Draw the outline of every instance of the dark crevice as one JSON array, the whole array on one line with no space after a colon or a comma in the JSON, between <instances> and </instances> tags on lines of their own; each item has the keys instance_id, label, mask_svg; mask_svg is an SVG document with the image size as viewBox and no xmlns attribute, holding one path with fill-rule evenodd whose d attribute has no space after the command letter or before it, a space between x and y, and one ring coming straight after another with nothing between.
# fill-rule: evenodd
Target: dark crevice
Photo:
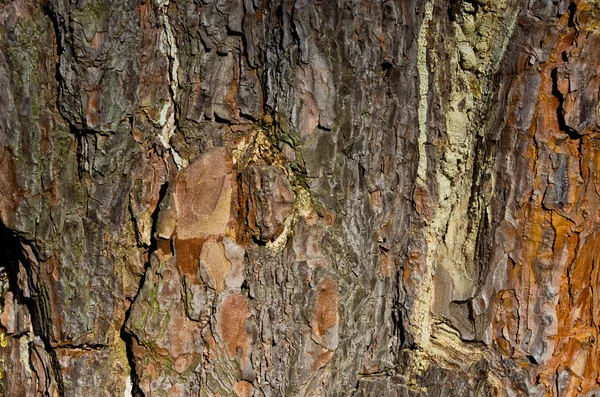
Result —
<instances>
[{"instance_id":1,"label":"dark crevice","mask_svg":"<svg viewBox=\"0 0 600 397\"><path fill-rule=\"evenodd\" d=\"M167 196L169 186L169 182L165 181L161 186L159 190L159 195L156 209L154 211L151 216L152 224L151 242L150 249L150 253L154 251L158 248L157 244L156 233L159 217L159 211L164 201Z\"/></svg>"},{"instance_id":2,"label":"dark crevice","mask_svg":"<svg viewBox=\"0 0 600 397\"><path fill-rule=\"evenodd\" d=\"M394 304L394 308L395 308L392 312L393 323L395 328L395 332L398 336L399 340L399 348L405 347L406 339L406 331L404 326L403 315L402 311L400 308L400 299L396 299L396 301Z\"/></svg>"},{"instance_id":3,"label":"dark crevice","mask_svg":"<svg viewBox=\"0 0 600 397\"><path fill-rule=\"evenodd\" d=\"M207 53L207 54L211 52L212 48L206 41L206 37L205 39L204 35L200 34L199 36L199 40L205 53Z\"/></svg>"},{"instance_id":4,"label":"dark crevice","mask_svg":"<svg viewBox=\"0 0 600 397\"><path fill-rule=\"evenodd\" d=\"M390 62L384 61L381 65L381 73L383 77L388 77L393 67L393 66Z\"/></svg>"},{"instance_id":5,"label":"dark crevice","mask_svg":"<svg viewBox=\"0 0 600 397\"><path fill-rule=\"evenodd\" d=\"M132 386L132 397L144 397L144 394L139 385L139 380L138 371L136 368L135 356L133 350L133 345L135 336L126 329L126 325L131 313L134 302L142 288L146 273L145 271L141 279L140 286L137 292L125 314L125 318L120 330L120 338L125 343L127 360L130 367L130 378ZM147 271L150 265L146 264L146 269Z\"/></svg>"},{"instance_id":6,"label":"dark crevice","mask_svg":"<svg viewBox=\"0 0 600 397\"><path fill-rule=\"evenodd\" d=\"M525 357L527 358L530 363L537 365L539 364L537 360L536 360L534 356L530 355L526 355Z\"/></svg>"},{"instance_id":7,"label":"dark crevice","mask_svg":"<svg viewBox=\"0 0 600 397\"><path fill-rule=\"evenodd\" d=\"M41 378L35 367L33 366L33 362L31 359L34 355L39 363L43 363L44 359L36 347L32 342L29 346L29 354L30 360L31 370L38 375L38 379ZM44 389L46 390L44 397L48 397L50 396L48 392L51 386L53 377L51 371L52 369L47 368L42 364L43 375L43 379L45 379Z\"/></svg>"},{"instance_id":8,"label":"dark crevice","mask_svg":"<svg viewBox=\"0 0 600 397\"><path fill-rule=\"evenodd\" d=\"M567 125L564 114L564 108L563 108L565 99L563 95L558 88L558 69L556 68L551 71L552 85L552 93L559 101L559 105L556 110L557 119L559 126L560 130L568 134L571 139L577 140L581 139L582 135L575 129L568 125Z\"/></svg>"},{"instance_id":9,"label":"dark crevice","mask_svg":"<svg viewBox=\"0 0 600 397\"><path fill-rule=\"evenodd\" d=\"M398 366L393 366L395 367L388 367L377 370L377 371L365 373L366 372L360 372L357 374L359 379L364 378L376 378L393 376L398 373Z\"/></svg>"},{"instance_id":10,"label":"dark crevice","mask_svg":"<svg viewBox=\"0 0 600 397\"><path fill-rule=\"evenodd\" d=\"M214 121L218 123L225 124L229 125L232 124L230 120L227 119L220 116L215 112L213 115Z\"/></svg>"},{"instance_id":11,"label":"dark crevice","mask_svg":"<svg viewBox=\"0 0 600 397\"><path fill-rule=\"evenodd\" d=\"M51 362L51 370L58 387L58 392L60 397L65 396L61 373L61 368L54 350L50 342L51 326L49 312L46 303L48 299L43 288L33 284L31 273L34 269L31 268L30 262L23 248L23 244L28 244L15 233L0 223L0 256L3 260L4 269L2 271L2 279L7 283L5 292L10 291L18 304L27 307L30 315L30 319L34 335L39 337L42 342ZM27 286L30 291L30 296L25 296L24 292L19 285L18 275L19 273L19 264L22 264L27 273Z\"/></svg>"},{"instance_id":12,"label":"dark crevice","mask_svg":"<svg viewBox=\"0 0 600 397\"><path fill-rule=\"evenodd\" d=\"M144 286L148 270L152 267L151 263L152 253L158 249L158 242L156 236L160 209L168 193L169 182L167 181L161 185L159 192L158 204L151 217L152 221L151 242L148 253L150 253L148 262L145 263L144 272L140 280L136 294L132 299L130 305L125 314L124 320L120 330L120 337L126 346L126 353L130 369L130 377L132 385L132 396L137 397L144 397L144 394L139 385L139 378L136 366L135 356L133 350L133 344L138 342L136 335L127 330L126 325L130 317L133 306ZM132 213L132 222L135 228L136 223Z\"/></svg>"},{"instance_id":13,"label":"dark crevice","mask_svg":"<svg viewBox=\"0 0 600 397\"><path fill-rule=\"evenodd\" d=\"M267 245L267 241L264 241L259 238L261 237L253 236L252 237L253 243L260 247L266 247Z\"/></svg>"},{"instance_id":14,"label":"dark crevice","mask_svg":"<svg viewBox=\"0 0 600 397\"><path fill-rule=\"evenodd\" d=\"M75 125L69 124L69 128L70 132L76 139L77 146L76 150L77 168L79 180L82 180L83 176L89 171L87 164L88 163L87 142L83 142L88 139L86 138Z\"/></svg>"},{"instance_id":15,"label":"dark crevice","mask_svg":"<svg viewBox=\"0 0 600 397\"><path fill-rule=\"evenodd\" d=\"M448 17L451 22L456 22L461 12L460 8L461 4L461 0L450 0L448 3Z\"/></svg>"},{"instance_id":16,"label":"dark crevice","mask_svg":"<svg viewBox=\"0 0 600 397\"><path fill-rule=\"evenodd\" d=\"M489 258L492 251L490 246L492 237L494 232L494 225L489 224L486 215L487 202L493 196L492 177L489 163L495 158L495 145L489 141L487 135L477 137L474 147L475 159L473 163L472 181L468 207L469 215L480 221L468 223L468 233L475 233L475 254L473 260L476 265L474 277L477 281L478 287L484 284L484 279L488 274L491 261ZM475 326L475 334L477 330Z\"/></svg>"},{"instance_id":17,"label":"dark crevice","mask_svg":"<svg viewBox=\"0 0 600 397\"><path fill-rule=\"evenodd\" d=\"M244 34L245 33L241 32L232 30L229 26L226 26L226 32L228 36L237 37L243 38Z\"/></svg>"},{"instance_id":18,"label":"dark crevice","mask_svg":"<svg viewBox=\"0 0 600 397\"><path fill-rule=\"evenodd\" d=\"M132 397L144 397L144 394L139 385L139 381L138 372L136 369L135 358L133 351L134 335L126 332L123 325L120 332L120 337L126 346L126 354L128 362L130 366L130 376L132 387L132 391L131 393Z\"/></svg>"},{"instance_id":19,"label":"dark crevice","mask_svg":"<svg viewBox=\"0 0 600 397\"><path fill-rule=\"evenodd\" d=\"M576 3L572 2L569 5L568 9L569 15L568 27L576 27L575 14L576 16L577 7Z\"/></svg>"},{"instance_id":20,"label":"dark crevice","mask_svg":"<svg viewBox=\"0 0 600 397\"><path fill-rule=\"evenodd\" d=\"M61 348L65 349L84 350L102 350L110 348L110 346L102 344L89 344L85 343L80 345L74 344L63 344L57 345L53 348L55 349L59 349Z\"/></svg>"}]
</instances>

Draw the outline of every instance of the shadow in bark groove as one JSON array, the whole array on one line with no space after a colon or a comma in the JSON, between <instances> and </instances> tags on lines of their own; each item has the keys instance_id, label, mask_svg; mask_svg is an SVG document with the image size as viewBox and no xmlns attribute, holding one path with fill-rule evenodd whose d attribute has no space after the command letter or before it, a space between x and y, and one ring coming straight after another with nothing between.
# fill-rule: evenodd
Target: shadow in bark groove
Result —
<instances>
[{"instance_id":1,"label":"shadow in bark groove","mask_svg":"<svg viewBox=\"0 0 600 397\"><path fill-rule=\"evenodd\" d=\"M50 358L52 367L51 370L58 387L59 396L64 396L64 391L59 362L55 352L51 346L49 338L51 325L50 324L51 319L44 305L48 301L42 288L32 282L32 276L31 272L36 270L32 267L23 247L28 244L34 252L34 249L31 245L1 223L0 224L0 256L4 268L2 270L8 283L7 287L3 292L1 298L4 299L4 293L11 291L17 303L27 307L29 311L31 323L34 335L39 337L43 343L44 347ZM19 264L22 264L27 274L27 281L31 296L27 297L19 285L18 275L19 275ZM35 373L35 368L31 368Z\"/></svg>"},{"instance_id":2,"label":"shadow in bark groove","mask_svg":"<svg viewBox=\"0 0 600 397\"><path fill-rule=\"evenodd\" d=\"M137 343L137 337L126 329L126 324L130 317L133 306L140 292L144 286L147 272L151 267L151 254L158 249L156 235L156 230L158 222L158 217L161 205L168 193L169 182L167 181L160 187L158 204L151 217L152 223L151 243L148 251L150 255L148 260L145 264L144 273L141 278L136 294L131 301L131 303L125 314L125 318L120 330L120 337L126 345L126 352L131 371L130 377L132 386L131 396L136 397L143 397L145 396L139 385L139 379L136 367L135 356L133 350L133 343ZM132 224L136 224L135 219L132 219Z\"/></svg>"}]
</instances>

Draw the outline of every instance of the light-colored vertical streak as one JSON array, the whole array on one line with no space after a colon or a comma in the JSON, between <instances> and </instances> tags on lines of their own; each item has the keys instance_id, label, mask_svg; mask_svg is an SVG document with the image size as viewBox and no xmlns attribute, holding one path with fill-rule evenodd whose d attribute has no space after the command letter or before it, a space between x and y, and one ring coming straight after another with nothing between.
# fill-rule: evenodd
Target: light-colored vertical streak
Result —
<instances>
[{"instance_id":1,"label":"light-colored vertical streak","mask_svg":"<svg viewBox=\"0 0 600 397\"><path fill-rule=\"evenodd\" d=\"M132 397L132 381L131 376L127 378L126 385L124 392L124 397Z\"/></svg>"},{"instance_id":2,"label":"light-colored vertical streak","mask_svg":"<svg viewBox=\"0 0 600 397\"><path fill-rule=\"evenodd\" d=\"M188 164L187 160L183 159L170 144L170 139L175 133L175 102L179 91L178 76L179 65L178 52L176 40L171 27L167 11L170 0L158 0L157 3L161 11L160 19L163 28L160 32L159 44L161 53L167 56L169 60L169 72L168 76L171 95L171 99L170 103L166 104L161 111L159 124L162 128L159 139L165 148L169 149L179 170L186 168Z\"/></svg>"},{"instance_id":3,"label":"light-colored vertical streak","mask_svg":"<svg viewBox=\"0 0 600 397\"><path fill-rule=\"evenodd\" d=\"M418 46L417 65L419 80L419 104L418 111L419 133L418 143L419 147L419 160L417 172L417 185L425 185L427 177L427 157L425 147L427 140L427 120L428 106L427 97L429 85L429 72L427 62L427 37L429 30L429 24L432 20L434 4L432 0L428 0L425 5L424 16L420 28L417 42ZM432 296L432 272L433 256L435 252L435 247L429 247L425 263L425 267L420 284L415 290L414 304L411 321L412 334L417 345L422 346L428 343L431 331L430 326L430 307Z\"/></svg>"},{"instance_id":4,"label":"light-colored vertical streak","mask_svg":"<svg viewBox=\"0 0 600 397\"><path fill-rule=\"evenodd\" d=\"M427 139L427 117L428 109L427 96L429 84L429 73L427 65L427 37L429 25L433 15L433 0L426 2L423 20L419 31L417 43L418 44L417 67L419 78L419 104L418 109L419 137L418 141L419 147L419 160L417 174L417 179L419 184L424 184L426 180L427 162L425 147Z\"/></svg>"},{"instance_id":5,"label":"light-colored vertical streak","mask_svg":"<svg viewBox=\"0 0 600 397\"><path fill-rule=\"evenodd\" d=\"M421 282L415 290L413 314L411 331L417 344L429 351L436 350L431 328L436 321L432 316L444 313L431 314L433 310L446 310L447 300L466 300L474 294L476 285L474 260L478 227L468 228L465 218L473 225L479 224L481 211L469 212L473 181L472 177L475 157L473 147L478 128L482 128L474 118L485 103L487 96L475 93L487 89L485 85L472 87L475 82L471 68L461 68L460 51L452 51L449 63L453 84L446 100L446 142L434 176L437 187L437 196L432 198L434 210L433 219L428 221L425 233L427 250ZM428 24L432 19L433 1L426 3L424 20L418 35L419 110L419 162L417 174L417 186L427 183L427 159L425 153L428 104L427 95L430 83L436 72L429 76L427 60L427 44ZM493 75L513 30L518 15L516 10L507 23L492 24L495 35L491 34L482 40L495 44L489 51L476 53L476 63L487 79ZM448 44L457 49L460 44L474 46L463 33L460 26L454 25L454 44ZM449 278L437 292L433 281L436 268L443 268ZM445 341L455 349L461 349L460 338L450 335ZM495 41L497 35L505 40Z\"/></svg>"},{"instance_id":6,"label":"light-colored vertical streak","mask_svg":"<svg viewBox=\"0 0 600 397\"><path fill-rule=\"evenodd\" d=\"M174 100L177 96L179 88L178 79L179 62L178 55L178 51L175 38L170 24L168 15L166 9L168 2L161 16L161 20L163 24L164 30L165 35L163 36L166 41L166 45L170 62L170 85L172 93Z\"/></svg>"}]
</instances>

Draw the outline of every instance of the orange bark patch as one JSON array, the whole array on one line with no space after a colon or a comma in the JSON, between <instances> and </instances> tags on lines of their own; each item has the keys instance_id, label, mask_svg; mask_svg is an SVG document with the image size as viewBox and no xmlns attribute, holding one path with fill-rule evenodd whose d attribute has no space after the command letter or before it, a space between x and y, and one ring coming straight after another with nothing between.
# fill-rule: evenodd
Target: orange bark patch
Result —
<instances>
[{"instance_id":1,"label":"orange bark patch","mask_svg":"<svg viewBox=\"0 0 600 397\"><path fill-rule=\"evenodd\" d=\"M96 32L88 44L90 48L92 48L95 50L99 50L102 45L106 42L106 32Z\"/></svg>"},{"instance_id":2,"label":"orange bark patch","mask_svg":"<svg viewBox=\"0 0 600 397\"><path fill-rule=\"evenodd\" d=\"M327 365L331 360L333 356L333 352L325 349L322 349L323 352L317 356L312 365L312 371L315 371Z\"/></svg>"},{"instance_id":3,"label":"orange bark patch","mask_svg":"<svg viewBox=\"0 0 600 397\"><path fill-rule=\"evenodd\" d=\"M182 275L187 275L195 278L197 273L200 254L203 246L203 240L198 238L182 240L176 237L175 241L176 259L177 265L180 270Z\"/></svg>"},{"instance_id":4,"label":"orange bark patch","mask_svg":"<svg viewBox=\"0 0 600 397\"><path fill-rule=\"evenodd\" d=\"M426 220L431 221L433 218L434 212L433 203L429 194L425 187L417 187L413 194L413 200L417 213L425 218Z\"/></svg>"},{"instance_id":5,"label":"orange bark patch","mask_svg":"<svg viewBox=\"0 0 600 397\"><path fill-rule=\"evenodd\" d=\"M555 350L547 371L551 372L560 367L567 368L580 378L573 381L571 385L588 390L595 387L597 379L600 375L597 364L600 357L597 343L598 337L598 315L600 308L598 304L598 286L600 282L598 275L598 252L600 252L600 233L597 229L580 247L577 258L573 262L568 271L569 276L562 288L558 312L560 325Z\"/></svg>"},{"instance_id":6,"label":"orange bark patch","mask_svg":"<svg viewBox=\"0 0 600 397\"><path fill-rule=\"evenodd\" d=\"M53 252L52 256L45 262L47 274L51 275L54 281L59 280L60 276L60 264L56 256L56 252Z\"/></svg>"},{"instance_id":7,"label":"orange bark patch","mask_svg":"<svg viewBox=\"0 0 600 397\"><path fill-rule=\"evenodd\" d=\"M337 325L339 321L338 307L339 303L338 286L336 281L332 279L324 279L318 284L312 323L312 328L317 335L322 336L331 328Z\"/></svg>"},{"instance_id":8,"label":"orange bark patch","mask_svg":"<svg viewBox=\"0 0 600 397\"><path fill-rule=\"evenodd\" d=\"M208 361L214 361L218 359L217 344L213 335L209 327L205 327L203 336L206 343L206 356L208 359Z\"/></svg>"},{"instance_id":9,"label":"orange bark patch","mask_svg":"<svg viewBox=\"0 0 600 397\"><path fill-rule=\"evenodd\" d=\"M198 323L190 321L184 314L180 312L176 314L172 314L168 327L169 343L167 347L170 355L173 357L179 357L185 354L189 354L195 352L195 342L199 336L200 328Z\"/></svg>"},{"instance_id":10,"label":"orange bark patch","mask_svg":"<svg viewBox=\"0 0 600 397\"><path fill-rule=\"evenodd\" d=\"M245 322L249 315L247 304L245 298L239 295L228 295L219 306L217 316L219 333L225 344L226 350L231 358L238 358L242 360L246 359L249 354L249 339L245 327Z\"/></svg>"},{"instance_id":11,"label":"orange bark patch","mask_svg":"<svg viewBox=\"0 0 600 397\"><path fill-rule=\"evenodd\" d=\"M92 128L96 127L99 123L100 105L100 92L96 89L89 92L88 95L86 108L85 113L85 117L88 128Z\"/></svg>"},{"instance_id":12,"label":"orange bark patch","mask_svg":"<svg viewBox=\"0 0 600 397\"><path fill-rule=\"evenodd\" d=\"M213 280L215 288L219 292L225 290L225 280L232 268L232 264L227 258L225 254L223 243L219 242L214 239L208 239L202 246L202 250L200 255L200 259L208 269Z\"/></svg>"},{"instance_id":13,"label":"orange bark patch","mask_svg":"<svg viewBox=\"0 0 600 397\"><path fill-rule=\"evenodd\" d=\"M241 380L243 381L236 382L234 385L234 389L238 397L251 397L252 387L251 383Z\"/></svg>"},{"instance_id":14,"label":"orange bark patch","mask_svg":"<svg viewBox=\"0 0 600 397\"><path fill-rule=\"evenodd\" d=\"M238 88L239 72L239 66L236 62L233 66L233 79L232 79L227 93L223 99L223 103L229 106L235 117L239 117L239 108L235 100Z\"/></svg>"},{"instance_id":15,"label":"orange bark patch","mask_svg":"<svg viewBox=\"0 0 600 397\"><path fill-rule=\"evenodd\" d=\"M176 360L174 364L174 368L178 373L182 373L186 371L192 364L194 360L194 355L190 354L186 354L179 356Z\"/></svg>"},{"instance_id":16,"label":"orange bark patch","mask_svg":"<svg viewBox=\"0 0 600 397\"><path fill-rule=\"evenodd\" d=\"M182 397L186 395L187 394L185 388L180 384L174 384L168 391L168 395L172 397Z\"/></svg>"},{"instance_id":17,"label":"orange bark patch","mask_svg":"<svg viewBox=\"0 0 600 397\"><path fill-rule=\"evenodd\" d=\"M164 256L170 256L171 254L171 240L163 239L158 237L157 242L157 247L159 252Z\"/></svg>"},{"instance_id":18,"label":"orange bark patch","mask_svg":"<svg viewBox=\"0 0 600 397\"><path fill-rule=\"evenodd\" d=\"M0 168L3 172L0 172L0 221L9 228L13 223L14 214L17 204L15 195L16 196L20 190L16 178L14 168L13 157L6 149L2 148L0 151Z\"/></svg>"},{"instance_id":19,"label":"orange bark patch","mask_svg":"<svg viewBox=\"0 0 600 397\"><path fill-rule=\"evenodd\" d=\"M3 304L4 306L3 311L0 318L0 324L5 328L7 333L10 334L14 333L14 317L13 296L12 292L8 291L5 296Z\"/></svg>"},{"instance_id":20,"label":"orange bark patch","mask_svg":"<svg viewBox=\"0 0 600 397\"><path fill-rule=\"evenodd\" d=\"M218 148L202 156L188 167L185 171L178 176L175 192L175 200L177 212L177 232L178 238L185 239L203 237L211 235L220 235L224 233L230 220L231 212L232 185L234 180L231 159L225 149Z\"/></svg>"},{"instance_id":21,"label":"orange bark patch","mask_svg":"<svg viewBox=\"0 0 600 397\"><path fill-rule=\"evenodd\" d=\"M597 135L596 127L577 122L581 110L571 100L589 95L576 84L581 64L584 70L592 61L598 69L597 45L596 22L586 11L589 5L583 2L576 2L577 7L562 15L554 34L546 36L544 44L552 48L548 60L538 65L542 81L536 104L534 120L529 130L530 143L524 156L530 168L518 171L531 175L531 189L522 189L522 196L516 198L520 204L510 216L519 223L515 233L506 234L508 240L515 241L515 247L505 249L511 253L508 268L508 290L499 292L495 298L493 323L495 340L503 354L517 358L530 354L538 361L537 365L524 360L519 363L531 371L530 375L550 393L560 383L560 395L571 396L584 395L598 387L600 353L597 346L599 322L598 266L600 247L598 171L600 156L592 135ZM571 137L565 125L592 129L579 131ZM597 80L586 85L597 92ZM569 18L577 23L569 24Z\"/></svg>"},{"instance_id":22,"label":"orange bark patch","mask_svg":"<svg viewBox=\"0 0 600 397\"><path fill-rule=\"evenodd\" d=\"M391 258L388 252L385 252L381 254L380 261L381 259L380 266L380 270L383 276L388 277L392 276L391 275L392 268L391 263Z\"/></svg>"}]
</instances>

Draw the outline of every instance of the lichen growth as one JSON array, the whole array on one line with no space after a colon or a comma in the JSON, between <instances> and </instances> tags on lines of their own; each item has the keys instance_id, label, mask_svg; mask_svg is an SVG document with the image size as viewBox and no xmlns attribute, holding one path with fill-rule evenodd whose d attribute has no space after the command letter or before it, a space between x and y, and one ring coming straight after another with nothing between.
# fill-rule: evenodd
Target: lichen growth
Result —
<instances>
[{"instance_id":1,"label":"lichen growth","mask_svg":"<svg viewBox=\"0 0 600 397\"><path fill-rule=\"evenodd\" d=\"M433 1L427 1L425 5L425 11L419 32L417 41L418 45L417 68L419 77L419 105L418 109L419 137L418 141L419 145L419 158L417 174L418 182L422 184L426 182L427 164L427 157L425 147L427 140L427 114L428 110L427 95L429 88L429 73L427 61L427 37L429 30L429 24L433 15Z\"/></svg>"},{"instance_id":2,"label":"lichen growth","mask_svg":"<svg viewBox=\"0 0 600 397\"><path fill-rule=\"evenodd\" d=\"M289 237L292 233L296 222L299 216L308 216L311 210L318 206L314 201L307 186L305 172L299 152L294 150L298 141L297 135L283 123L276 123L268 113L264 118L262 123L256 126L252 132L238 141L233 152L233 162L235 169L239 172L248 166L276 166L282 169L292 187L294 194L294 208L291 215L284 222L284 228L282 232L275 240L266 243L266 247L276 251L282 251L287 243ZM283 144L289 145L296 156L296 161L290 161L283 154L281 150Z\"/></svg>"}]
</instances>

